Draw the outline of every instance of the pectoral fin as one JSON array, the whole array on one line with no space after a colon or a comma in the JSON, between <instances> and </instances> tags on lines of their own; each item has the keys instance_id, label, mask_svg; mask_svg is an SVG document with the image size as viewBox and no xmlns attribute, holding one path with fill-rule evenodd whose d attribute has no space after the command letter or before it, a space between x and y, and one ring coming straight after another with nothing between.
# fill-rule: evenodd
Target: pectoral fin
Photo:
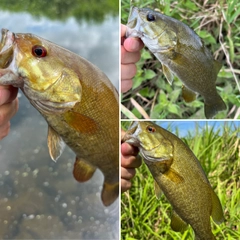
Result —
<instances>
[{"instance_id":1,"label":"pectoral fin","mask_svg":"<svg viewBox=\"0 0 240 240\"><path fill-rule=\"evenodd\" d=\"M63 151L65 146L65 144L64 142L60 136L54 129L49 126L48 129L48 145L49 153L53 161L55 161L59 158Z\"/></svg>"},{"instance_id":2,"label":"pectoral fin","mask_svg":"<svg viewBox=\"0 0 240 240\"><path fill-rule=\"evenodd\" d=\"M163 174L173 182L178 183L180 183L184 181L184 178L181 176L180 175L178 172L171 168L168 168L170 169Z\"/></svg>"},{"instance_id":3,"label":"pectoral fin","mask_svg":"<svg viewBox=\"0 0 240 240\"><path fill-rule=\"evenodd\" d=\"M166 65L162 65L163 72L166 78L170 85L172 85L173 79L173 75L171 71Z\"/></svg>"},{"instance_id":4,"label":"pectoral fin","mask_svg":"<svg viewBox=\"0 0 240 240\"><path fill-rule=\"evenodd\" d=\"M160 199L162 192L161 188L159 186L155 180L154 182L154 186L155 194L157 199Z\"/></svg>"},{"instance_id":5,"label":"pectoral fin","mask_svg":"<svg viewBox=\"0 0 240 240\"><path fill-rule=\"evenodd\" d=\"M96 132L98 127L96 122L91 118L82 114L72 111L68 111L64 114L64 118L67 123L78 132L81 133L88 133L92 134L92 133Z\"/></svg>"},{"instance_id":6,"label":"pectoral fin","mask_svg":"<svg viewBox=\"0 0 240 240\"><path fill-rule=\"evenodd\" d=\"M180 217L174 210L172 213L171 219L171 223L170 225L173 230L177 232L182 232L186 230L188 226L188 224L184 221Z\"/></svg>"},{"instance_id":7,"label":"pectoral fin","mask_svg":"<svg viewBox=\"0 0 240 240\"><path fill-rule=\"evenodd\" d=\"M110 205L118 198L119 194L119 183L111 184L107 184L109 183L104 182L102 193L101 195L102 201L105 206L109 206Z\"/></svg>"},{"instance_id":8,"label":"pectoral fin","mask_svg":"<svg viewBox=\"0 0 240 240\"><path fill-rule=\"evenodd\" d=\"M183 84L182 89L182 96L186 103L187 102L191 102L195 100L196 98L196 93L191 90L185 86Z\"/></svg>"},{"instance_id":9,"label":"pectoral fin","mask_svg":"<svg viewBox=\"0 0 240 240\"><path fill-rule=\"evenodd\" d=\"M223 212L221 204L219 199L215 192L211 189L212 208L212 210L211 215L213 220L218 224L222 223L224 220Z\"/></svg>"},{"instance_id":10,"label":"pectoral fin","mask_svg":"<svg viewBox=\"0 0 240 240\"><path fill-rule=\"evenodd\" d=\"M96 168L91 165L80 159L76 158L75 164L74 165L73 174L75 179L80 182L83 182L87 181L92 178L93 175L96 169Z\"/></svg>"}]
</instances>

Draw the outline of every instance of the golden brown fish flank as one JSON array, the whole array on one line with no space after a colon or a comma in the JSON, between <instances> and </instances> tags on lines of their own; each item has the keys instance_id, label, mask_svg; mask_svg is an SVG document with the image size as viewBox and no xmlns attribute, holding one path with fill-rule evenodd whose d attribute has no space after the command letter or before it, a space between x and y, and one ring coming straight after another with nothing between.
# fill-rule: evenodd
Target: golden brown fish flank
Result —
<instances>
[{"instance_id":1,"label":"golden brown fish flank","mask_svg":"<svg viewBox=\"0 0 240 240\"><path fill-rule=\"evenodd\" d=\"M184 231L190 223L195 233L195 238L199 240L215 239L211 231L210 216L217 223L223 222L223 213L220 201L212 189L206 176L198 160L189 148L183 141L173 134L157 125L151 122L134 122L130 127L123 140L139 148L141 154L155 181L155 190L157 198L162 190L174 209L171 218L171 226L174 231Z\"/></svg>"},{"instance_id":2,"label":"golden brown fish flank","mask_svg":"<svg viewBox=\"0 0 240 240\"><path fill-rule=\"evenodd\" d=\"M117 199L119 192L119 111L118 96L116 90L104 73L91 63L77 55L57 45L39 37L31 34L14 34L7 30L2 30L2 39L0 53L0 84L11 85L20 87L33 106L41 113L48 123L49 127L48 136L48 147L51 158L55 161L61 155L66 143L76 154L76 161L74 167L73 174L77 181L82 182L89 180L92 176L97 168L101 170L104 176L104 181L102 193L102 200L105 207L111 204Z\"/></svg>"},{"instance_id":3,"label":"golden brown fish flank","mask_svg":"<svg viewBox=\"0 0 240 240\"><path fill-rule=\"evenodd\" d=\"M219 70L221 69L221 64L215 60L198 35L193 30L183 23L173 18L164 15L159 12L146 8L141 8L133 7L130 13L128 23L127 37L139 37L149 49L157 58L161 62L162 66L163 72L169 83L171 84L173 80L173 76L175 75L183 82L183 97L187 103L194 100L197 92L204 98L204 110L207 118L212 118L219 111L226 109L226 105L217 93L215 84Z\"/></svg>"}]
</instances>

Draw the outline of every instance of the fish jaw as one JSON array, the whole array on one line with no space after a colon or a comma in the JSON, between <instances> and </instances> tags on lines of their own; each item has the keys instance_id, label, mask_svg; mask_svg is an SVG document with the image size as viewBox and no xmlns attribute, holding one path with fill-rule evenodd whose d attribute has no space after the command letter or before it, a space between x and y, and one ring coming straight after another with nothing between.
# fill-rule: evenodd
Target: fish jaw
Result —
<instances>
[{"instance_id":1,"label":"fish jaw","mask_svg":"<svg viewBox=\"0 0 240 240\"><path fill-rule=\"evenodd\" d=\"M123 139L123 141L124 141L136 147L138 147L143 157L146 164L153 164L157 163L162 164L169 163L166 165L171 165L173 157L173 149L172 145L169 141L164 139L164 138L158 130L159 130L157 125L150 122L137 122L137 121L132 123L132 124L126 133ZM148 129L153 129L153 132L152 132ZM156 128L156 133L155 131Z\"/></svg>"},{"instance_id":2,"label":"fish jaw","mask_svg":"<svg viewBox=\"0 0 240 240\"><path fill-rule=\"evenodd\" d=\"M75 106L75 104L81 100L82 88L78 77L76 73L70 69L61 68L57 72L58 68L51 76L46 73L47 66L41 73L41 67L44 66L44 60L46 65L48 60L39 59L33 56L32 49L36 44L40 45L44 45L42 39L30 34L15 34L6 29L2 29L2 37L0 45L0 84L5 85L11 85L20 88L35 108L36 107L41 113L61 112L65 112ZM38 64L43 64L39 68Z\"/></svg>"},{"instance_id":3,"label":"fish jaw","mask_svg":"<svg viewBox=\"0 0 240 240\"><path fill-rule=\"evenodd\" d=\"M133 121L131 125L124 136L122 141L125 142L126 142L136 147L140 147L140 142L138 138L138 134L140 130L138 124L138 123L136 120L134 123Z\"/></svg>"},{"instance_id":4,"label":"fish jaw","mask_svg":"<svg viewBox=\"0 0 240 240\"><path fill-rule=\"evenodd\" d=\"M23 78L19 75L17 71L16 64L14 56L14 48L15 34L11 32L6 29L2 29L2 38L0 44L0 84L3 85L11 85L15 87L23 87L23 82L24 84Z\"/></svg>"},{"instance_id":5,"label":"fish jaw","mask_svg":"<svg viewBox=\"0 0 240 240\"><path fill-rule=\"evenodd\" d=\"M153 53L170 51L169 50L172 48L165 39L162 43L161 41L166 38L169 34L170 33L165 30L166 29L167 25L164 21L160 21L161 25L160 26L162 27L155 27L151 22L147 21L147 18L148 14L155 15L155 12L150 9L146 8L141 9L136 7L132 7L130 11L129 17L127 25L126 37L139 37L149 49ZM158 13L161 16L165 17L165 16ZM174 37L174 39L174 44L176 41ZM148 25L151 24L151 26Z\"/></svg>"}]
</instances>

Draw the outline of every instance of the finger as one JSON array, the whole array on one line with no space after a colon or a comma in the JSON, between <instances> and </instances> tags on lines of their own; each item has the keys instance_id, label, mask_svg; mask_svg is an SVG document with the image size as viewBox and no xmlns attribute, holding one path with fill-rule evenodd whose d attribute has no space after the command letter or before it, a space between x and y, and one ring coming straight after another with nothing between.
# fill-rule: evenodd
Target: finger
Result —
<instances>
[{"instance_id":1,"label":"finger","mask_svg":"<svg viewBox=\"0 0 240 240\"><path fill-rule=\"evenodd\" d=\"M133 168L127 168L121 167L121 178L128 180L132 179L135 175L136 174L136 170Z\"/></svg>"},{"instance_id":2,"label":"finger","mask_svg":"<svg viewBox=\"0 0 240 240\"><path fill-rule=\"evenodd\" d=\"M134 52L128 52L122 45L121 47L121 63L123 64L136 63L138 60L139 62L139 60L141 56L140 51Z\"/></svg>"},{"instance_id":3,"label":"finger","mask_svg":"<svg viewBox=\"0 0 240 240\"><path fill-rule=\"evenodd\" d=\"M138 152L139 152L138 148L131 145L127 143L122 143L121 146L121 154L124 156L137 156Z\"/></svg>"},{"instance_id":4,"label":"finger","mask_svg":"<svg viewBox=\"0 0 240 240\"><path fill-rule=\"evenodd\" d=\"M144 46L143 41L142 43L141 39L137 38L133 38L132 37L125 39L125 40L123 44L124 48L129 52L136 52L141 50Z\"/></svg>"},{"instance_id":5,"label":"finger","mask_svg":"<svg viewBox=\"0 0 240 240\"><path fill-rule=\"evenodd\" d=\"M125 37L126 33L126 29L127 29L126 25L121 24L121 37Z\"/></svg>"},{"instance_id":6,"label":"finger","mask_svg":"<svg viewBox=\"0 0 240 240\"><path fill-rule=\"evenodd\" d=\"M133 156L123 157L122 155L121 160L121 166L125 168L137 168L141 166L142 162L141 158L139 156L135 157Z\"/></svg>"},{"instance_id":7,"label":"finger","mask_svg":"<svg viewBox=\"0 0 240 240\"><path fill-rule=\"evenodd\" d=\"M18 109L18 99L15 99L14 101L7 103L1 106L0 107L0 126L1 126L7 123L16 113Z\"/></svg>"},{"instance_id":8,"label":"finger","mask_svg":"<svg viewBox=\"0 0 240 240\"><path fill-rule=\"evenodd\" d=\"M16 98L18 92L18 88L16 88L10 85L4 85L6 86L0 85L0 105L2 105L6 103L8 103L12 101Z\"/></svg>"},{"instance_id":9,"label":"finger","mask_svg":"<svg viewBox=\"0 0 240 240\"><path fill-rule=\"evenodd\" d=\"M132 185L131 181L125 179L121 179L121 191L122 193L130 189Z\"/></svg>"},{"instance_id":10,"label":"finger","mask_svg":"<svg viewBox=\"0 0 240 240\"><path fill-rule=\"evenodd\" d=\"M121 80L121 92L124 93L128 91L128 90L132 88L133 84L133 83L132 79L125 79Z\"/></svg>"},{"instance_id":11,"label":"finger","mask_svg":"<svg viewBox=\"0 0 240 240\"><path fill-rule=\"evenodd\" d=\"M4 124L0 126L0 140L7 136L9 134L10 128L10 122L9 121Z\"/></svg>"},{"instance_id":12,"label":"finger","mask_svg":"<svg viewBox=\"0 0 240 240\"><path fill-rule=\"evenodd\" d=\"M126 64L128 65L121 64L121 79L131 79L135 76L137 69L135 64Z\"/></svg>"}]
</instances>

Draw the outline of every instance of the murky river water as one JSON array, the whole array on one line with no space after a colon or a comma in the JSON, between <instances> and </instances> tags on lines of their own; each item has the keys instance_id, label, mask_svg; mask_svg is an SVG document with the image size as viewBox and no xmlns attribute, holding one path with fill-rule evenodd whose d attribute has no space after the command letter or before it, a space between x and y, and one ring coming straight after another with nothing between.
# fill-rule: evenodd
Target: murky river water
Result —
<instances>
[{"instance_id":1,"label":"murky river water","mask_svg":"<svg viewBox=\"0 0 240 240\"><path fill-rule=\"evenodd\" d=\"M98 170L90 181L80 184L75 181L72 174L73 165L76 157L67 147L56 164L50 158L47 147L47 124L41 116L30 104L23 94L19 91L20 107L18 112L11 122L11 131L8 137L0 141L0 239L118 239L119 225L119 201L107 208L103 207L100 198L103 176ZM0 27L9 29L10 31L23 33L28 32L38 35L62 46L80 55L93 63L103 70L118 89L118 17L109 16L101 23L96 24L87 22L83 20L79 23L74 17L69 17L63 22L56 20L52 21L45 17L34 18L30 13L14 13L6 10L0 12Z\"/></svg>"}]
</instances>

